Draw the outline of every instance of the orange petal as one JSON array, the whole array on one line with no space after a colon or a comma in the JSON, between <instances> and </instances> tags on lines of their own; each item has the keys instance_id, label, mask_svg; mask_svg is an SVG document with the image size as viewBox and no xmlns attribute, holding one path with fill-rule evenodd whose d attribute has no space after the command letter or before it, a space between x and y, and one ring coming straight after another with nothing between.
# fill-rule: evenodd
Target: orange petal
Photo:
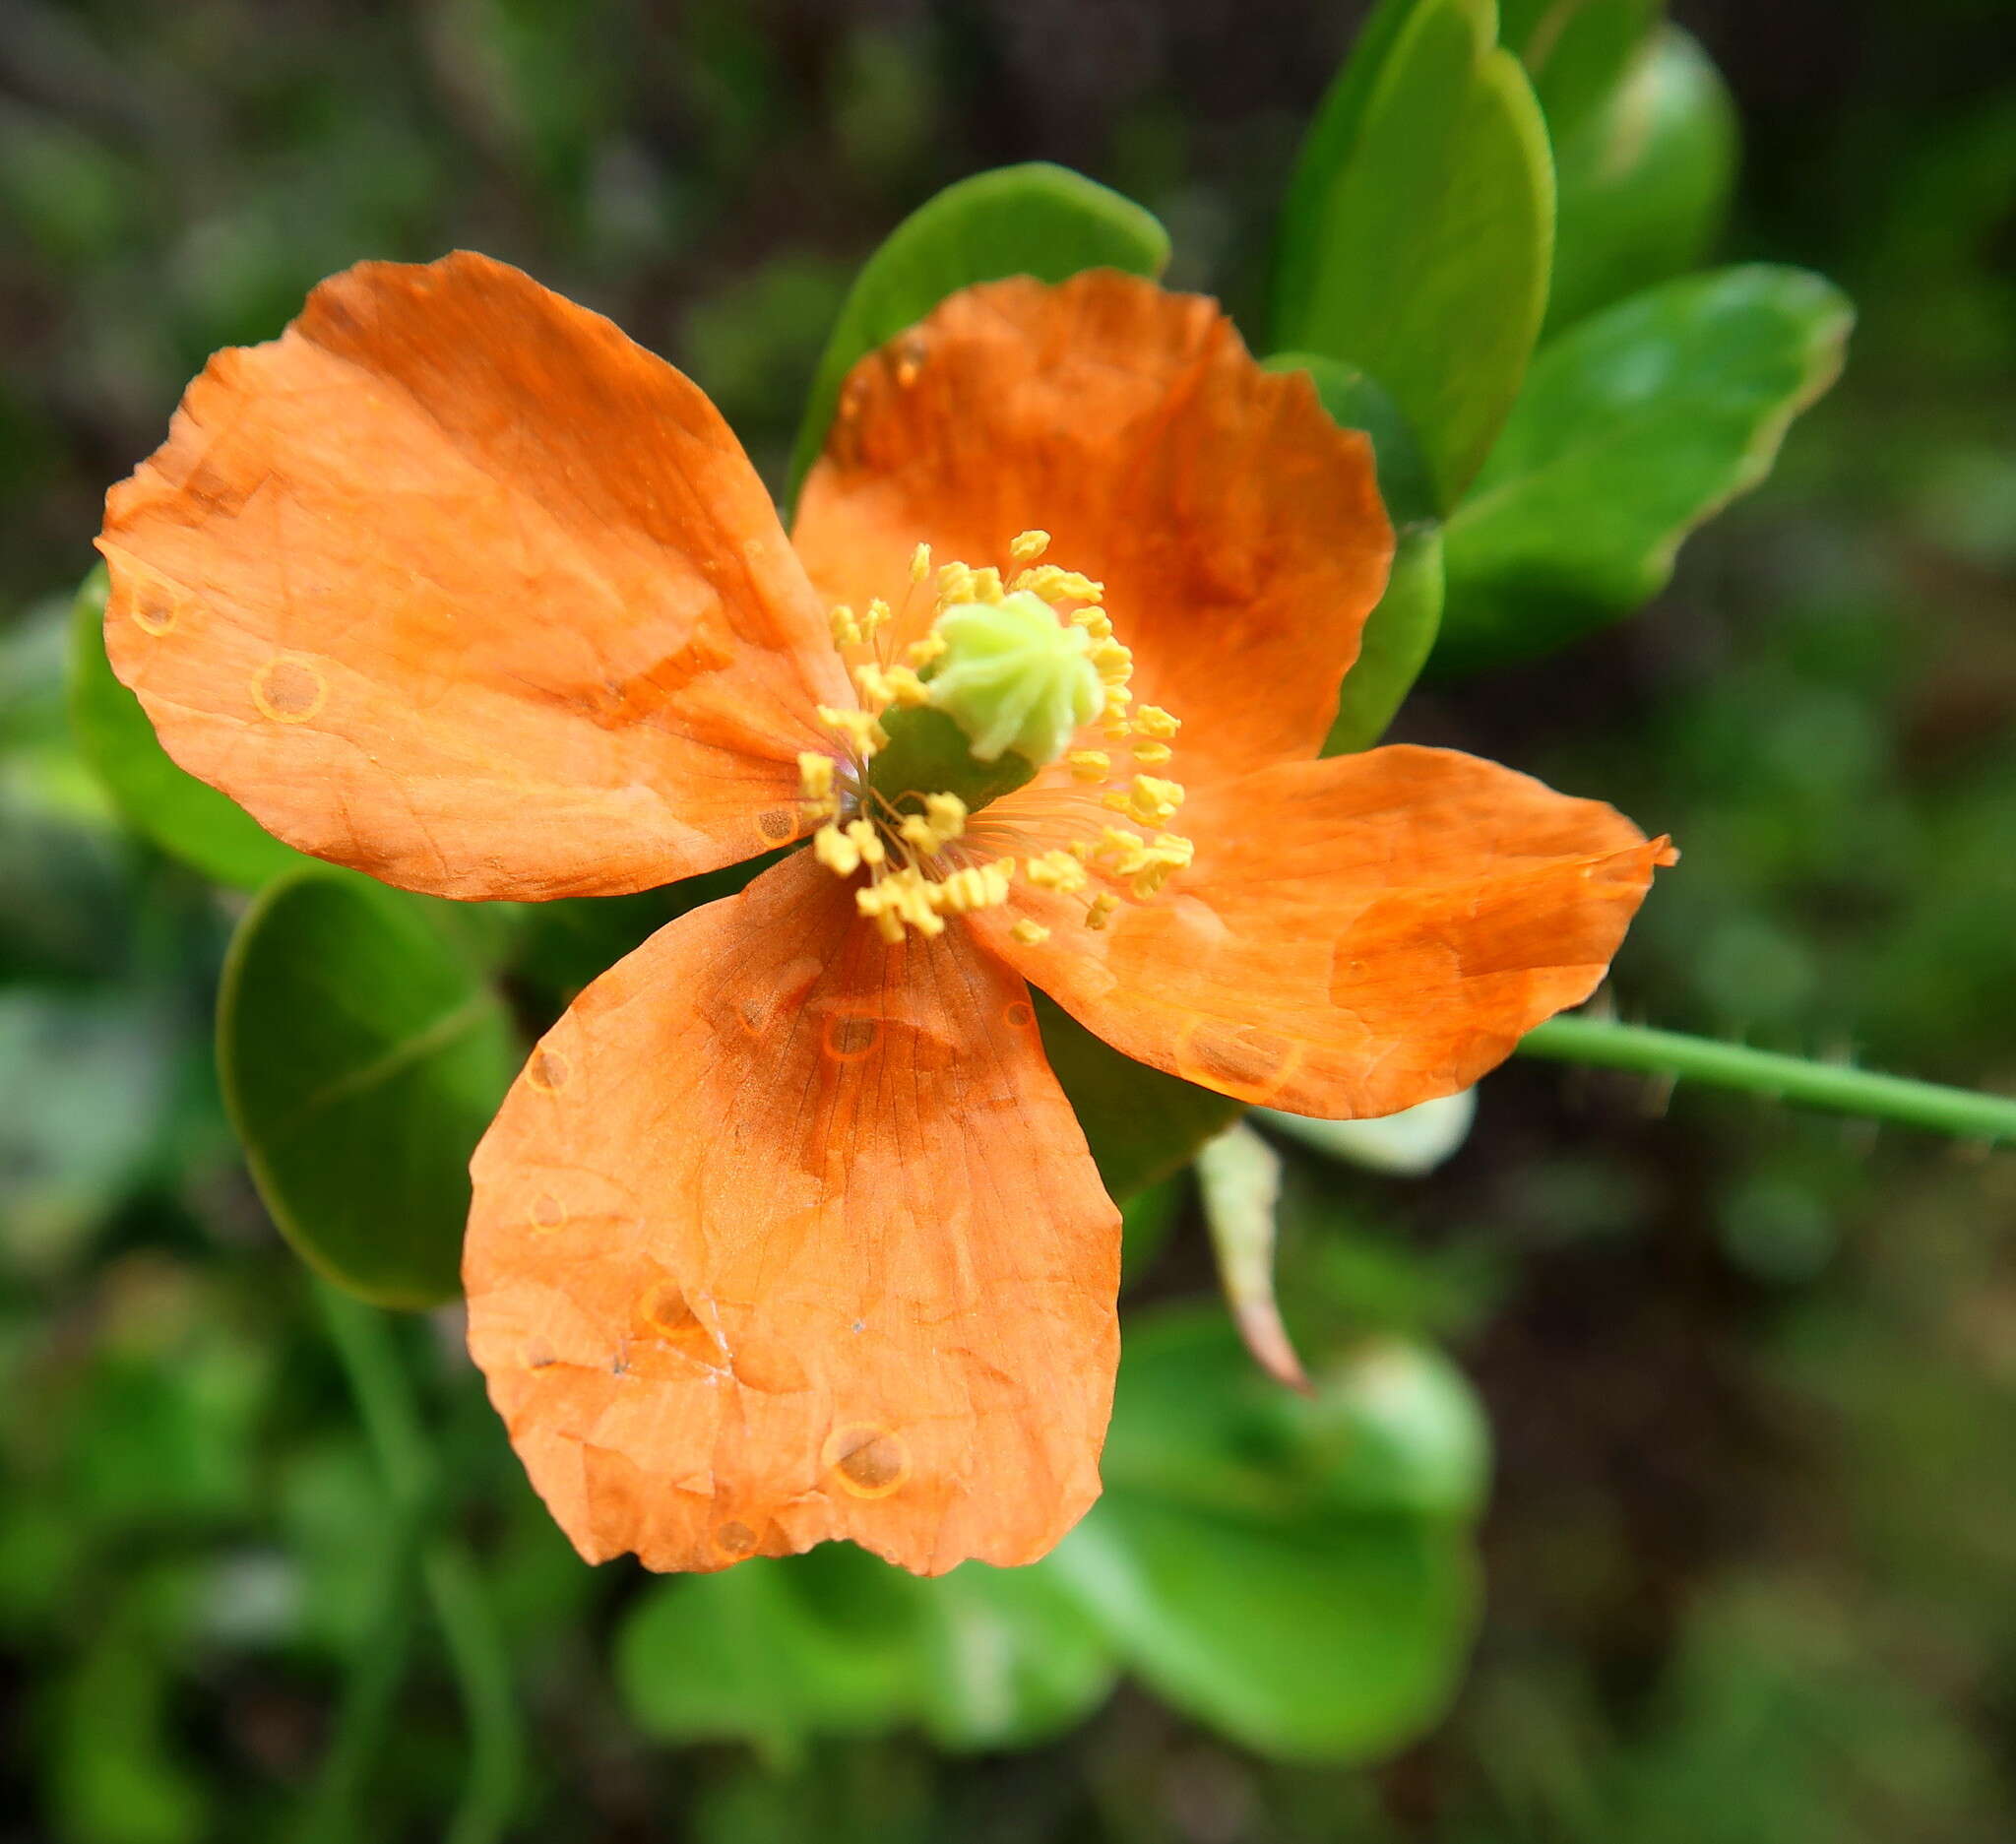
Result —
<instances>
[{"instance_id":1,"label":"orange petal","mask_svg":"<svg viewBox=\"0 0 2016 1844\"><path fill-rule=\"evenodd\" d=\"M762 875L740 896L682 917L591 986L542 1042L477 1152L466 1266L472 1348L535 1485L582 1553L594 1561L632 1550L653 1569L706 1569L848 1537L916 1572L937 1573L972 1556L1006 1565L1040 1558L1093 1501L1116 1358L1117 1218L1042 1053L1025 985L960 934L889 948L853 913L852 890L800 854Z\"/></svg>"},{"instance_id":2,"label":"orange petal","mask_svg":"<svg viewBox=\"0 0 2016 1844\"><path fill-rule=\"evenodd\" d=\"M138 693L171 755L294 846L413 889L466 898L540 898L644 888L757 854L797 832L795 751L821 744L813 704L845 696L819 605L739 445L698 388L597 316L486 257L459 253L427 267L367 263L324 283L279 342L220 352L188 390L166 444L109 496L101 548L111 566L105 641L116 672Z\"/></svg>"},{"instance_id":3,"label":"orange petal","mask_svg":"<svg viewBox=\"0 0 2016 1844\"><path fill-rule=\"evenodd\" d=\"M1586 997L1600 984L1658 864L1672 856L1605 804L1558 795L1534 779L1456 752L1397 746L1328 760L1278 766L1205 791L1181 814L1197 855L1154 902L1123 905L1102 932L1083 926L1084 896L1068 901L1020 885L1013 905L973 919L999 954L1125 1054L1240 1100L1328 1118L1382 1115L1466 1087L1504 1058L1532 1026ZM1047 941L1025 947L1007 931L1024 915L1051 927Z\"/></svg>"},{"instance_id":4,"label":"orange petal","mask_svg":"<svg viewBox=\"0 0 2016 1844\"><path fill-rule=\"evenodd\" d=\"M1214 302L1101 270L1051 287L1023 277L965 289L850 374L823 458L805 483L792 540L827 599L860 604L873 594L898 602L914 545L928 540L939 559L1007 566L1009 541L1027 528L1051 533L1047 558L1103 582L1117 637L1134 651L1136 700L1166 706L1185 722L1176 773L1185 779L1315 755L1336 714L1340 682L1384 584L1393 544L1364 437L1339 429L1320 408L1307 375L1263 373Z\"/></svg>"}]
</instances>

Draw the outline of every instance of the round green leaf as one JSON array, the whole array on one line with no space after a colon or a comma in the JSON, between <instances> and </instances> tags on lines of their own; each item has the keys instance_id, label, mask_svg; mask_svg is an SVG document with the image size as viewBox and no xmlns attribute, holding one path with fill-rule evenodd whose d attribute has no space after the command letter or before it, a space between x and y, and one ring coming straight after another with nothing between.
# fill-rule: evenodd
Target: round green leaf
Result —
<instances>
[{"instance_id":1,"label":"round green leaf","mask_svg":"<svg viewBox=\"0 0 2016 1844\"><path fill-rule=\"evenodd\" d=\"M1544 124L1519 61L1496 45L1493 0L1421 0L1405 20L1375 16L1384 52L1369 83L1354 58L1306 143L1284 219L1274 324L1276 346L1333 356L1364 368L1392 394L1422 446L1440 509L1451 506L1483 460L1516 396L1544 313L1551 252L1554 185Z\"/></svg>"},{"instance_id":2,"label":"round green leaf","mask_svg":"<svg viewBox=\"0 0 2016 1844\"><path fill-rule=\"evenodd\" d=\"M1034 995L1045 1054L1078 1118L1108 1194L1120 1204L1185 1166L1197 1148L1240 1115L1245 1105L1131 1059L1090 1032L1042 994Z\"/></svg>"},{"instance_id":3,"label":"round green leaf","mask_svg":"<svg viewBox=\"0 0 2016 1844\"><path fill-rule=\"evenodd\" d=\"M925 317L943 298L968 286L1024 273L1054 284L1089 268L1109 267L1151 277L1160 275L1169 259L1168 234L1152 215L1115 192L1057 165L1035 162L980 173L948 187L905 219L867 261L853 285L819 365L793 453L790 485L792 498L822 447L847 374L858 359Z\"/></svg>"},{"instance_id":4,"label":"round green leaf","mask_svg":"<svg viewBox=\"0 0 2016 1844\"><path fill-rule=\"evenodd\" d=\"M425 1307L455 1295L471 1190L467 1163L517 1067L517 1045L501 1003L424 902L350 875L317 868L278 880L247 910L227 956L219 1007L219 1065L224 1097L261 1196L295 1251L332 1282L383 1306Z\"/></svg>"},{"instance_id":5,"label":"round green leaf","mask_svg":"<svg viewBox=\"0 0 2016 1844\"><path fill-rule=\"evenodd\" d=\"M1322 354L1291 351L1274 354L1262 362L1269 371L1307 371L1326 412L1340 426L1363 431L1371 440L1379 489L1389 517L1397 528L1406 528L1437 517L1434 489L1420 446L1389 392L1358 367Z\"/></svg>"},{"instance_id":6,"label":"round green leaf","mask_svg":"<svg viewBox=\"0 0 2016 1844\"><path fill-rule=\"evenodd\" d=\"M1325 409L1340 425L1364 431L1371 440L1381 495L1396 529L1396 551L1386 590L1361 634L1359 653L1342 687L1339 713L1325 745L1326 755L1372 747L1387 728L1429 657L1439 622L1442 599L1442 565L1433 487L1418 441L1390 395L1370 375L1340 360L1310 353L1287 352L1264 360L1266 369L1308 371Z\"/></svg>"},{"instance_id":7,"label":"round green leaf","mask_svg":"<svg viewBox=\"0 0 2016 1844\"><path fill-rule=\"evenodd\" d=\"M1768 474L1788 426L1838 375L1853 315L1847 300L1821 277L1758 264L1667 283L1583 322L1543 350L1512 419L1473 492L1444 527L1447 599L1434 663L1439 669L1470 669L1543 654L1640 605L1668 582L1678 545L1690 531Z\"/></svg>"},{"instance_id":8,"label":"round green leaf","mask_svg":"<svg viewBox=\"0 0 2016 1844\"><path fill-rule=\"evenodd\" d=\"M1429 523L1400 536L1386 590L1361 633L1359 654L1343 683L1339 711L1322 752L1331 755L1369 748L1377 742L1404 702L1433 650L1443 605L1444 577L1441 528Z\"/></svg>"},{"instance_id":9,"label":"round green leaf","mask_svg":"<svg viewBox=\"0 0 2016 1844\"><path fill-rule=\"evenodd\" d=\"M1663 0L1500 0L1501 41L1521 57L1531 78L1556 145L1579 128L1612 91L1663 11Z\"/></svg>"},{"instance_id":10,"label":"round green leaf","mask_svg":"<svg viewBox=\"0 0 2016 1844\"><path fill-rule=\"evenodd\" d=\"M104 650L102 626L107 589L106 572L101 564L84 580L74 606L69 697L71 722L81 752L128 823L157 846L217 882L254 890L286 871L313 862L268 833L231 799L180 769L164 751L137 698L113 673Z\"/></svg>"},{"instance_id":11,"label":"round green leaf","mask_svg":"<svg viewBox=\"0 0 2016 1844\"><path fill-rule=\"evenodd\" d=\"M1485 1463L1483 1423L1460 1377L1442 1361L1409 1346L1381 1340L1314 1377L1313 1397L1295 1397L1260 1376L1220 1313L1183 1311L1129 1325L1101 1499L1044 1566L1068 1583L1134 1672L1169 1703L1264 1753L1326 1761L1363 1760L1400 1745L1435 1719L1455 1689L1474 1625L1478 1593L1470 1526L1481 1494Z\"/></svg>"},{"instance_id":12,"label":"round green leaf","mask_svg":"<svg viewBox=\"0 0 2016 1844\"><path fill-rule=\"evenodd\" d=\"M1649 42L1605 101L1567 140L1557 142L1558 223L1547 329L1556 331L1618 299L1684 273L1698 263L1722 226L1734 174L1737 134L1733 105L1719 72L1695 40L1677 28L1668 28Z\"/></svg>"},{"instance_id":13,"label":"round green leaf","mask_svg":"<svg viewBox=\"0 0 2016 1844\"><path fill-rule=\"evenodd\" d=\"M780 1765L794 1764L817 1736L876 1736L901 1727L914 1700L916 1608L894 1583L896 1572L863 1552L851 1551L841 1565L859 1579L858 1620L839 1621L813 1599L804 1558L756 1558L720 1573L688 1577L657 1586L638 1602L617 1634L616 1682L632 1716L648 1733L669 1742L743 1741Z\"/></svg>"},{"instance_id":14,"label":"round green leaf","mask_svg":"<svg viewBox=\"0 0 2016 1844\"><path fill-rule=\"evenodd\" d=\"M1110 1651L1064 1586L1042 1572L968 1563L933 1581L910 1576L850 1544L834 1544L791 1558L758 1558L723 1572L664 1584L640 1601L617 1636L616 1679L631 1712L647 1731L667 1741L743 1741L781 1765L794 1764L815 1739L877 1736L920 1725L941 1748L958 1750L1027 1746L1072 1727L1108 1693L1116 1672Z\"/></svg>"}]
</instances>

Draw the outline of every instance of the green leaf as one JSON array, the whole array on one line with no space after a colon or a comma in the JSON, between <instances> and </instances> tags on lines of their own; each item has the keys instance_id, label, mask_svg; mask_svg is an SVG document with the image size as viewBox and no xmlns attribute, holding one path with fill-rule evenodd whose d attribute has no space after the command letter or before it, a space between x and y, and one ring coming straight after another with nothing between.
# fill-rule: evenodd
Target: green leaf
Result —
<instances>
[{"instance_id":1,"label":"green leaf","mask_svg":"<svg viewBox=\"0 0 2016 1844\"><path fill-rule=\"evenodd\" d=\"M1324 746L1326 756L1365 749L1376 744L1405 700L1433 650L1441 616L1444 594L1442 528L1423 524L1400 537L1386 591L1362 631L1359 655L1343 681L1338 714Z\"/></svg>"},{"instance_id":2,"label":"green leaf","mask_svg":"<svg viewBox=\"0 0 2016 1844\"><path fill-rule=\"evenodd\" d=\"M1436 518L1438 510L1432 480L1418 441L1390 393L1359 367L1318 353L1291 351L1274 354L1263 361L1263 368L1273 372L1307 371L1325 410L1340 426L1365 432L1372 443L1379 491L1394 526L1403 528Z\"/></svg>"},{"instance_id":3,"label":"green leaf","mask_svg":"<svg viewBox=\"0 0 2016 1844\"><path fill-rule=\"evenodd\" d=\"M1132 1670L1172 1706L1270 1755L1329 1761L1368 1759L1405 1742L1437 1717L1455 1688L1473 1630L1477 1597L1471 1534L1486 1467L1483 1421L1459 1376L1431 1353L1393 1341L1373 1341L1317 1376L1312 1397L1294 1396L1260 1376L1220 1313L1185 1309L1129 1324L1101 1501L1044 1564L1080 1594L1087 1617L1107 1633Z\"/></svg>"},{"instance_id":4,"label":"green leaf","mask_svg":"<svg viewBox=\"0 0 2016 1844\"><path fill-rule=\"evenodd\" d=\"M1557 148L1609 95L1664 10L1664 0L1501 0L1501 41L1520 55L1534 85Z\"/></svg>"},{"instance_id":5,"label":"green leaf","mask_svg":"<svg viewBox=\"0 0 2016 1844\"><path fill-rule=\"evenodd\" d=\"M1419 445L1392 398L1371 376L1342 361L1313 353L1286 352L1265 359L1265 369L1308 371L1326 411L1342 426L1363 430L1372 442L1380 491L1396 530L1396 552L1386 591L1361 634L1359 654L1343 684L1339 713L1324 748L1327 755L1372 747L1387 728L1430 656L1442 605L1441 548L1432 487Z\"/></svg>"},{"instance_id":6,"label":"green leaf","mask_svg":"<svg viewBox=\"0 0 2016 1844\"><path fill-rule=\"evenodd\" d=\"M224 795L182 770L166 755L136 696L114 675L104 652L102 625L108 582L101 564L84 580L74 606L69 697L71 722L81 752L128 823L157 846L216 881L245 889L257 889L282 873L314 862L262 829L252 817Z\"/></svg>"},{"instance_id":7,"label":"green leaf","mask_svg":"<svg viewBox=\"0 0 2016 1844\"><path fill-rule=\"evenodd\" d=\"M1045 1054L1083 1129L1108 1194L1119 1204L1182 1168L1203 1143L1243 1113L1245 1105L1137 1062L1105 1044L1041 994L1034 994Z\"/></svg>"},{"instance_id":8,"label":"green leaf","mask_svg":"<svg viewBox=\"0 0 2016 1844\"><path fill-rule=\"evenodd\" d=\"M1152 215L1115 192L1060 166L1035 162L980 173L948 187L904 220L865 264L853 285L819 365L792 457L789 496L792 500L823 444L847 374L857 360L926 316L941 300L962 287L1022 273L1054 284L1089 268L1109 267L1149 277L1160 276L1169 257L1168 234Z\"/></svg>"},{"instance_id":9,"label":"green leaf","mask_svg":"<svg viewBox=\"0 0 2016 1844\"><path fill-rule=\"evenodd\" d=\"M424 903L351 875L316 867L271 884L244 916L227 956L219 1007L219 1065L226 1103L266 1208L299 1254L330 1281L381 1305L423 1308L455 1295L470 1194L467 1162L517 1067L518 1049L502 1005Z\"/></svg>"},{"instance_id":10,"label":"green leaf","mask_svg":"<svg viewBox=\"0 0 2016 1844\"><path fill-rule=\"evenodd\" d=\"M1545 653L1640 605L1668 582L1680 540L1713 513L1766 477L1792 419L1825 390L1840 370L1853 311L1839 291L1819 277L1794 269L1749 265L1670 283L1583 322L1544 350L1516 412L1475 491L1444 528L1448 596L1434 663L1438 668L1471 669Z\"/></svg>"},{"instance_id":11,"label":"green leaf","mask_svg":"<svg viewBox=\"0 0 2016 1844\"><path fill-rule=\"evenodd\" d=\"M1331 185L1354 153L1369 99L1393 48L1418 0L1379 0L1359 30L1346 61L1337 74L1306 130L1283 200L1274 252L1271 284L1272 331L1278 344L1289 303L1304 303L1315 293L1323 256L1322 222Z\"/></svg>"},{"instance_id":12,"label":"green leaf","mask_svg":"<svg viewBox=\"0 0 2016 1844\"><path fill-rule=\"evenodd\" d=\"M1544 313L1551 249L1553 183L1544 124L1518 60L1496 45L1492 0L1421 0L1406 18L1374 16L1385 50L1369 83L1356 57L1348 65L1306 143L1284 219L1274 324L1276 346L1341 358L1369 372L1393 395L1425 452L1439 509L1451 506L1479 468L1514 400Z\"/></svg>"},{"instance_id":13,"label":"green leaf","mask_svg":"<svg viewBox=\"0 0 2016 1844\"><path fill-rule=\"evenodd\" d=\"M1693 269L1721 229L1734 174L1737 135L1733 104L1715 65L1690 35L1670 27L1649 41L1604 103L1566 141L1557 141L1558 223L1547 330L1556 331L1612 302Z\"/></svg>"},{"instance_id":14,"label":"green leaf","mask_svg":"<svg viewBox=\"0 0 2016 1844\"><path fill-rule=\"evenodd\" d=\"M640 1602L617 1635L616 1677L627 1705L643 1729L668 1742L744 1741L780 1766L795 1765L818 1737L875 1737L920 1725L941 1748L958 1750L1025 1746L1069 1729L1105 1696L1116 1674L1110 1652L1063 1586L1041 1573L968 1563L933 1581L910 1576L850 1545L828 1545L793 1558L765 1558L657 1587Z\"/></svg>"}]
</instances>

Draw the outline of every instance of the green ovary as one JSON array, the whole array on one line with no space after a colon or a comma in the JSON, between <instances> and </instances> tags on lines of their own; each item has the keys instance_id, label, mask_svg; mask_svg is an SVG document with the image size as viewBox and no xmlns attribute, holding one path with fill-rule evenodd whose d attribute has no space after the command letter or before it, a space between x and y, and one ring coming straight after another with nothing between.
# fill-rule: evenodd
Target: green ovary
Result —
<instances>
[{"instance_id":1,"label":"green ovary","mask_svg":"<svg viewBox=\"0 0 2016 1844\"><path fill-rule=\"evenodd\" d=\"M1090 638L1083 628L1061 622L1049 604L1032 592L1007 594L1000 602L960 604L943 610L934 629L947 645L928 676L929 704L953 719L967 738L972 757L979 763L994 763L1010 752L1039 767L1062 756L1075 732L1101 711L1104 697L1098 672L1088 657Z\"/></svg>"}]
</instances>

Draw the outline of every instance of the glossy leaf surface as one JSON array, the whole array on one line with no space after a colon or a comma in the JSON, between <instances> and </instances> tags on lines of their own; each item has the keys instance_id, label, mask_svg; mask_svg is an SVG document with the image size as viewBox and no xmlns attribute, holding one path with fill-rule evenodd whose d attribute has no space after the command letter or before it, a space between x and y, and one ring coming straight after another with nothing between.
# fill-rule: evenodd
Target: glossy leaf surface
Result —
<instances>
[{"instance_id":1,"label":"glossy leaf surface","mask_svg":"<svg viewBox=\"0 0 2016 1844\"><path fill-rule=\"evenodd\" d=\"M904 1573L850 1545L830 1545L793 1559L757 1558L724 1572L673 1580L652 1589L618 1636L617 1678L633 1715L648 1731L667 1741L746 1741L779 1765L795 1763L815 1737L873 1737L919 1726L941 1747L954 1750L1027 1746L1070 1727L1105 1696L1116 1675L1110 1652L1064 1589L1042 1570L999 1570L975 1562L928 1582Z\"/></svg>"},{"instance_id":2,"label":"glossy leaf surface","mask_svg":"<svg viewBox=\"0 0 2016 1844\"><path fill-rule=\"evenodd\" d=\"M1529 73L1557 146L1604 102L1637 53L1664 9L1664 0L1500 0L1501 42L1519 54Z\"/></svg>"},{"instance_id":3,"label":"glossy leaf surface","mask_svg":"<svg viewBox=\"0 0 2016 1844\"><path fill-rule=\"evenodd\" d=\"M791 497L818 454L838 406L842 385L855 361L921 319L946 296L967 286L1024 273L1052 284L1087 269L1110 267L1149 277L1160 275L1169 257L1168 235L1153 216L1124 197L1068 169L1040 161L979 173L943 190L903 221L869 259L855 281L820 361L791 461Z\"/></svg>"},{"instance_id":4,"label":"glossy leaf surface","mask_svg":"<svg viewBox=\"0 0 2016 1844\"><path fill-rule=\"evenodd\" d=\"M461 1243L470 1201L468 1158L505 1092L519 1052L502 1005L426 905L354 876L315 868L277 882L249 909L230 947L219 1008L219 1064L227 1106L266 1206L298 1253L329 1280L380 1305L422 1308L452 1297L458 1290Z\"/></svg>"},{"instance_id":5,"label":"glossy leaf surface","mask_svg":"<svg viewBox=\"0 0 2016 1844\"><path fill-rule=\"evenodd\" d=\"M1048 999L1037 994L1036 1001L1045 1054L1083 1129L1108 1194L1120 1204L1183 1167L1199 1147L1243 1113L1244 1104L1132 1060L1084 1028Z\"/></svg>"},{"instance_id":6,"label":"glossy leaf surface","mask_svg":"<svg viewBox=\"0 0 2016 1844\"><path fill-rule=\"evenodd\" d=\"M102 629L107 584L102 564L86 578L75 603L69 691L71 722L80 749L126 822L157 846L216 882L255 890L280 874L314 862L268 833L232 800L177 766L161 746L136 696L114 676L105 654Z\"/></svg>"},{"instance_id":7,"label":"glossy leaf surface","mask_svg":"<svg viewBox=\"0 0 2016 1844\"><path fill-rule=\"evenodd\" d=\"M1544 350L1512 420L1474 491L1444 529L1448 593L1436 667L1469 670L1543 654L1641 605L1668 582L1678 544L1703 520L1767 476L1791 420L1825 390L1839 371L1853 313L1839 290L1807 272L1760 264L1671 282L1588 319Z\"/></svg>"},{"instance_id":8,"label":"glossy leaf surface","mask_svg":"<svg viewBox=\"0 0 2016 1844\"><path fill-rule=\"evenodd\" d=\"M1247 1746L1281 1756L1338 1761L1363 1758L1400 1744L1434 1719L1454 1689L1473 1627L1476 1596L1470 1534L1488 1465L1481 1415L1459 1376L1430 1352L1390 1341L1370 1342L1315 1375L1313 1397L1294 1396L1261 1376L1219 1311L1185 1309L1131 1323L1104 1468L1106 1494L1045 1565L1068 1581L1137 1674L1165 1700Z\"/></svg>"},{"instance_id":9,"label":"glossy leaf surface","mask_svg":"<svg viewBox=\"0 0 2016 1844\"><path fill-rule=\"evenodd\" d=\"M1734 174L1737 135L1733 106L1720 74L1693 37L1670 27L1650 40L1604 102L1557 149L1558 223L1547 327L1557 331L1623 297L1684 273L1702 259L1722 225Z\"/></svg>"},{"instance_id":10,"label":"glossy leaf surface","mask_svg":"<svg viewBox=\"0 0 2016 1844\"><path fill-rule=\"evenodd\" d=\"M1375 376L1395 398L1422 446L1440 508L1451 506L1480 465L1518 391L1544 307L1552 235L1553 184L1544 124L1519 61L1496 44L1492 0L1422 0L1403 22L1380 14L1370 51L1384 50L1372 80L1348 65L1307 142L1283 224L1274 324L1276 346L1343 358Z\"/></svg>"}]
</instances>

